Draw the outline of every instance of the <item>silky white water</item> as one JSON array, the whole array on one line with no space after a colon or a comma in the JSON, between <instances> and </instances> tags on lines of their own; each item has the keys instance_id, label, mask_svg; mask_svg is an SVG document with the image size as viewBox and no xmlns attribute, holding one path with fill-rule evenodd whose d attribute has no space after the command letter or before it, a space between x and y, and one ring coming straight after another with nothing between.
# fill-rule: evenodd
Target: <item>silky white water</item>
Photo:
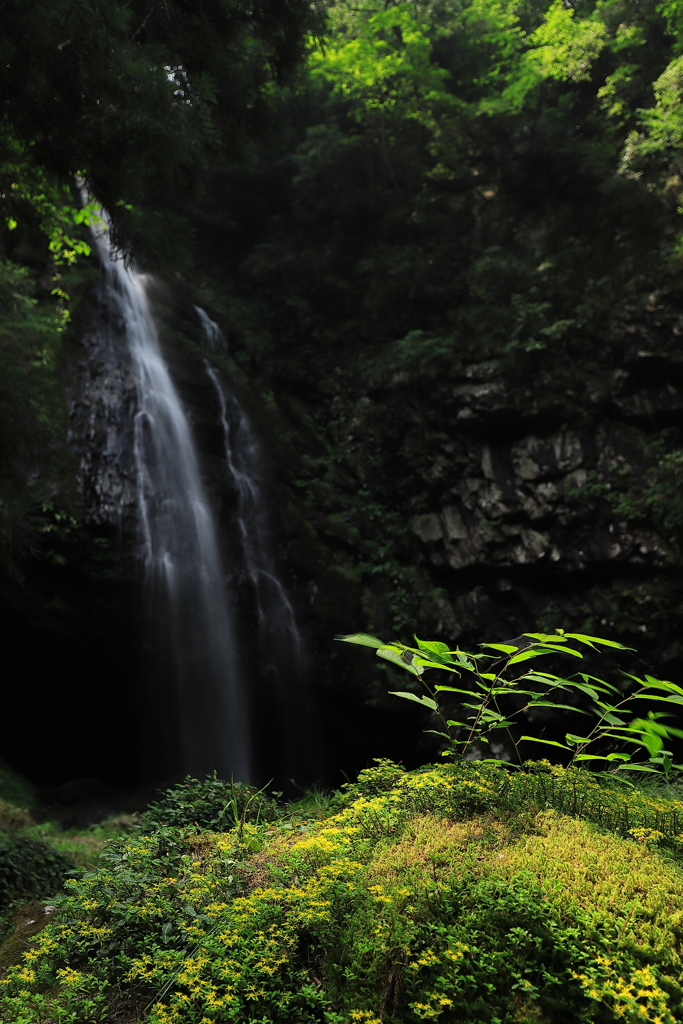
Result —
<instances>
[{"instance_id":1,"label":"silky white water","mask_svg":"<svg viewBox=\"0 0 683 1024\"><path fill-rule=\"evenodd\" d=\"M226 388L217 370L206 361L206 371L215 388L219 404L227 472L238 497L237 523L245 567L255 595L262 652L278 660L288 660L290 671L302 674L303 647L291 602L278 576L272 554L267 505L261 478L261 455L258 441L244 409L230 390ZM195 307L200 318L206 343L214 349L222 336L219 328L200 307Z\"/></svg>"},{"instance_id":2,"label":"silky white water","mask_svg":"<svg viewBox=\"0 0 683 1024\"><path fill-rule=\"evenodd\" d=\"M215 769L222 777L247 781L250 773L248 727L244 693L238 667L229 597L221 563L214 519L201 478L196 449L187 417L160 348L159 339L145 290L145 278L112 253L106 229L96 239L98 251L118 300L136 379L138 403L134 428L134 450L140 529L151 629L151 660L156 664L155 703L158 711L158 731L167 750L165 759L170 768L200 776ZM180 759L167 749L175 744L180 748ZM150 736L151 747L160 745Z\"/></svg>"}]
</instances>

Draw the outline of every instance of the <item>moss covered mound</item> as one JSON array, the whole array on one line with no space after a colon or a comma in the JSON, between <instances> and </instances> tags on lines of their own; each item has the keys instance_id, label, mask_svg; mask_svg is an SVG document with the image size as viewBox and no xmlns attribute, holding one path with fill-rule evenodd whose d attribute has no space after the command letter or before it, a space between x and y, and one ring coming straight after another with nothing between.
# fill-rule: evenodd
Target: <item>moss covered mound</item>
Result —
<instances>
[{"instance_id":1,"label":"moss covered mound","mask_svg":"<svg viewBox=\"0 0 683 1024\"><path fill-rule=\"evenodd\" d=\"M48 926L3 984L0 1019L8 1024L33 1024L54 1020L132 1024L286 1024L382 1024L431 1020L496 1024L543 1022L624 1021L671 1024L682 1019L681 922L683 911L683 863L669 826L683 810L680 802L634 795L629 829L604 822L623 820L623 796L583 774L555 770L513 777L493 765L440 766L409 773L385 762L364 773L325 820L284 819L262 824L247 823L227 833L167 827L118 839L107 846L99 869L73 882L55 923ZM565 801L577 805L574 816L550 806ZM657 815L661 828L643 822L647 814Z\"/></svg>"}]
</instances>

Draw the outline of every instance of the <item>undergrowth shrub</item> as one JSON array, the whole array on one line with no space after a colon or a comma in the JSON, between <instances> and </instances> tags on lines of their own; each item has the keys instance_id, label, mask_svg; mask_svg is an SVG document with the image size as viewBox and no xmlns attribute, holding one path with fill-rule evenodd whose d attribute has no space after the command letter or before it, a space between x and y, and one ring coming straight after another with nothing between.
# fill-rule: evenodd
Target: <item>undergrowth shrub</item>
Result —
<instances>
[{"instance_id":1,"label":"undergrowth shrub","mask_svg":"<svg viewBox=\"0 0 683 1024\"><path fill-rule=\"evenodd\" d=\"M683 802L633 794L629 821L623 820L622 792L601 784L582 801L583 773L541 765L513 774L499 765L471 762L441 765L409 773L384 760L347 787L341 810L324 820L244 822L229 832L199 832L194 824L120 837L108 845L98 869L70 882L58 915L3 983L0 1018L5 1024L42 1024L47 1021L100 1024L114 1019L139 1024L383 1024L441 1019L444 1024L513 1024L622 1021L673 1024L683 1016L681 979L683 873L673 829ZM574 817L553 808L563 802ZM657 849L667 835L671 849ZM651 828L654 813L663 829Z\"/></svg>"},{"instance_id":2,"label":"undergrowth shrub","mask_svg":"<svg viewBox=\"0 0 683 1024\"><path fill-rule=\"evenodd\" d=\"M0 912L14 901L31 897L50 897L63 886L65 880L74 868L74 863L53 849L48 844L32 838L0 832Z\"/></svg>"},{"instance_id":3,"label":"undergrowth shrub","mask_svg":"<svg viewBox=\"0 0 683 1024\"><path fill-rule=\"evenodd\" d=\"M16 806L4 800L0 799L0 831L11 832L15 832L29 827L34 824L33 818L27 810Z\"/></svg>"},{"instance_id":4,"label":"undergrowth shrub","mask_svg":"<svg viewBox=\"0 0 683 1024\"><path fill-rule=\"evenodd\" d=\"M158 801L151 803L140 819L143 829L171 826L180 827L194 825L217 832L228 831L241 821L272 821L278 816L278 804L255 787L239 782L226 782L214 772L202 781L189 777L182 782L164 792Z\"/></svg>"},{"instance_id":5,"label":"undergrowth shrub","mask_svg":"<svg viewBox=\"0 0 683 1024\"><path fill-rule=\"evenodd\" d=\"M29 781L10 768L5 762L0 759L0 799L9 804L22 808L33 810L37 803L37 799L35 789Z\"/></svg>"}]
</instances>

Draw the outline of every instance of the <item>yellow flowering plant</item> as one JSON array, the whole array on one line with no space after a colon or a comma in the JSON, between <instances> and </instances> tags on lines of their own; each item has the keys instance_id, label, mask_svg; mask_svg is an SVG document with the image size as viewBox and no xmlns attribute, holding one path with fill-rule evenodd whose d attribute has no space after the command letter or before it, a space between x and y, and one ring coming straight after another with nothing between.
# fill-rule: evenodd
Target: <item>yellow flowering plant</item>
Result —
<instances>
[{"instance_id":1,"label":"yellow flowering plant","mask_svg":"<svg viewBox=\"0 0 683 1024\"><path fill-rule=\"evenodd\" d=\"M580 777L595 783L592 773L541 764L537 775L510 773L490 762L447 762L410 772L383 760L362 773L327 819L247 823L222 834L195 827L162 827L152 834L134 833L111 842L98 869L71 883L56 918L0 984L0 1020L5 1024L105 1024L115 1020L145 1024L409 1024L432 1020L470 1024L523 1021L672 1024L681 1019L680 938L683 874L677 858L636 834L623 836L581 818L599 816L599 805L581 797ZM668 832L683 811L681 802L659 800L660 830ZM647 805L630 804L630 828L655 828ZM537 777L553 783L544 790L535 786Z\"/></svg>"},{"instance_id":2,"label":"yellow flowering plant","mask_svg":"<svg viewBox=\"0 0 683 1024\"><path fill-rule=\"evenodd\" d=\"M683 765L673 764L673 755L664 745L673 738L683 738L683 731L662 720L681 710L683 689L675 683L646 674L643 678L624 672L618 687L583 670L567 676L543 671L527 663L544 656L568 656L582 661L580 646L598 650L600 646L622 651L629 649L615 641L558 629L555 634L529 633L506 643L483 643L478 653L450 649L444 642L416 640L416 648L397 641L386 643L370 634L360 633L337 636L337 640L376 649L376 655L418 677L427 694L391 690L392 694L419 704L438 716L442 729L428 730L446 740L445 754L465 759L473 747L489 743L498 731L504 731L522 765L521 744L538 743L564 751L570 768L587 762L593 770L601 766L610 772L641 772L669 774ZM547 708L593 718L582 735L567 731L563 741L520 733L520 724L538 709ZM449 719L436 698L443 693L456 695L463 712L460 720ZM457 676L459 685L429 684L424 679L425 671L434 669ZM580 696L583 706L563 702Z\"/></svg>"}]
</instances>

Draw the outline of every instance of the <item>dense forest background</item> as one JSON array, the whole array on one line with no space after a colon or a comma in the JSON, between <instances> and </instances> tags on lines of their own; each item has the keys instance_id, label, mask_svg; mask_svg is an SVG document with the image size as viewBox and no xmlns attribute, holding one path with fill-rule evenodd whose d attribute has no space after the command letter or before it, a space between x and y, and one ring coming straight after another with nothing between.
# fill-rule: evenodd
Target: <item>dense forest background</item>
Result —
<instances>
[{"instance_id":1,"label":"dense forest background","mask_svg":"<svg viewBox=\"0 0 683 1024\"><path fill-rule=\"evenodd\" d=\"M106 422L83 424L84 339L100 270L92 256L78 179L110 213L116 238L131 259L155 275L154 296L167 350L212 467L210 410L193 368L207 355L193 306L208 309L227 341L209 355L241 392L267 450L278 560L309 650L310 758L294 770L304 782L363 767L371 755L423 758L422 722L387 696L392 669L333 646L332 635L362 629L409 640L413 631L463 645L558 626L586 629L638 647L647 664L678 678L681 667L683 505L682 200L682 8L675 2L514 2L284 3L60 1L5 4L0 46L2 258L0 273L0 534L9 716L18 724L1 755L39 781L61 782L81 776L139 782L139 693L144 672L134 531L120 508L110 515L92 481L105 444ZM277 689L267 651L252 652L247 591L242 645L259 667L264 696ZM277 744L278 721L265 697L259 724L267 745Z\"/></svg>"}]
</instances>

